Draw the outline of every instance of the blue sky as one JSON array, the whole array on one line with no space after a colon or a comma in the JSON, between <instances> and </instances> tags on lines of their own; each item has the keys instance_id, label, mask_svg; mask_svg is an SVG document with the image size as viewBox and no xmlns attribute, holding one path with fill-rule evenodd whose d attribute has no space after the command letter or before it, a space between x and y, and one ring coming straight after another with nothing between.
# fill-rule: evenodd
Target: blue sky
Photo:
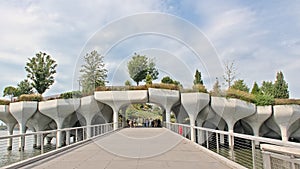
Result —
<instances>
[{"instance_id":1,"label":"blue sky","mask_svg":"<svg viewBox=\"0 0 300 169\"><path fill-rule=\"evenodd\" d=\"M195 60L192 51L172 38L148 34L141 36L136 36L126 39L106 53L110 42L96 38L106 26L129 16L150 12L156 12L173 15L183 19L199 29L208 42L214 47L220 63L229 60L235 60L239 79L244 79L250 88L255 80L260 84L263 80L274 81L277 71L283 71L286 80L289 84L290 93L292 98L300 98L300 82L299 78L300 66L300 3L296 1L238 1L195 1L191 0L175 1L150 0L92 1L67 0L63 1L53 0L34 1L2 0L0 4L0 40L0 85L1 95L4 88L10 85L14 86L26 77L24 67L27 59L39 51L43 51L51 55L57 61L58 65L55 84L43 95L50 95L72 90L78 88L76 81L77 70L81 63L81 58L86 50L88 45L93 43L93 39L97 39L97 46L93 46L101 53L105 54L105 62L109 73L108 80L110 85L123 85L125 80L130 79L126 71L126 65L132 54L136 51L156 59L157 66L160 71L160 79L166 74L183 83L185 87L191 87L194 71L198 68L203 74L204 82L209 90L216 77L222 79L220 72L215 73L213 67L223 67L218 63L212 66L207 64L205 60L209 60L211 55L207 54L201 55L202 62ZM132 21L131 26L141 27L148 25L149 30L166 27L161 24L156 24L161 18L149 23L137 22ZM190 38L194 35L192 31L183 26L173 27L170 32L175 31L180 32L185 36ZM112 39L122 31L126 32L129 26L125 24L117 29L112 29L109 35Z\"/></svg>"}]
</instances>

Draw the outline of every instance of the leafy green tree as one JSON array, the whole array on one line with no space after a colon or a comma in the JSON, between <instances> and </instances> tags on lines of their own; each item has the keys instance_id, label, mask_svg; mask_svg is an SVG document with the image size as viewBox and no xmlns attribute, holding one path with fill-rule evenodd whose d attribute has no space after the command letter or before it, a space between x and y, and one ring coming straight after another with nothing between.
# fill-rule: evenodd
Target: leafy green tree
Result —
<instances>
[{"instance_id":1,"label":"leafy green tree","mask_svg":"<svg viewBox=\"0 0 300 169\"><path fill-rule=\"evenodd\" d=\"M272 82L270 81L263 81L260 90L263 95L267 95L275 97L274 96L274 86Z\"/></svg>"},{"instance_id":2,"label":"leafy green tree","mask_svg":"<svg viewBox=\"0 0 300 169\"><path fill-rule=\"evenodd\" d=\"M9 86L5 88L3 92L3 96L9 96L11 100L12 103L13 100L13 96L14 98L17 94L17 88L16 88L12 86Z\"/></svg>"},{"instance_id":3,"label":"leafy green tree","mask_svg":"<svg viewBox=\"0 0 300 169\"><path fill-rule=\"evenodd\" d=\"M212 95L215 96L220 96L221 94L221 84L220 86L219 81L217 77L216 80L216 81L213 86L213 90L211 92Z\"/></svg>"},{"instance_id":4,"label":"leafy green tree","mask_svg":"<svg viewBox=\"0 0 300 169\"><path fill-rule=\"evenodd\" d=\"M161 83L169 84L173 84L174 83L173 79L172 79L168 76L166 76L162 78Z\"/></svg>"},{"instance_id":5,"label":"leafy green tree","mask_svg":"<svg viewBox=\"0 0 300 169\"><path fill-rule=\"evenodd\" d=\"M51 58L51 56L45 53L39 52L33 57L26 63L25 69L28 73L27 76L32 82L31 84L36 90L39 94L43 94L54 82L54 75L56 72L56 68L57 66L56 61Z\"/></svg>"},{"instance_id":6,"label":"leafy green tree","mask_svg":"<svg viewBox=\"0 0 300 169\"><path fill-rule=\"evenodd\" d=\"M242 91L247 92L249 92L249 88L248 87L244 82L245 81L240 79L233 82L235 83L229 88Z\"/></svg>"},{"instance_id":7,"label":"leafy green tree","mask_svg":"<svg viewBox=\"0 0 300 169\"><path fill-rule=\"evenodd\" d=\"M257 83L255 82L254 82L251 92L251 94L258 95L256 94L260 94L260 89Z\"/></svg>"},{"instance_id":8,"label":"leafy green tree","mask_svg":"<svg viewBox=\"0 0 300 169\"><path fill-rule=\"evenodd\" d=\"M228 88L230 88L232 83L236 78L236 74L237 68L236 70L235 62L233 61L229 62L231 61L228 61L224 63L225 72L224 73L223 77L225 81L227 84Z\"/></svg>"},{"instance_id":9,"label":"leafy green tree","mask_svg":"<svg viewBox=\"0 0 300 169\"><path fill-rule=\"evenodd\" d=\"M179 86L181 85L180 82L172 79L168 76L166 76L162 78L161 83L169 84L173 84Z\"/></svg>"},{"instance_id":10,"label":"leafy green tree","mask_svg":"<svg viewBox=\"0 0 300 169\"><path fill-rule=\"evenodd\" d=\"M140 84L138 83L146 79L147 74L149 74L152 78L152 80L156 80L158 77L159 72L158 71L155 67L155 64L153 60L146 57L147 56L140 55L135 53L131 60L129 61L127 65L129 74L132 79L136 82L137 86Z\"/></svg>"},{"instance_id":11,"label":"leafy green tree","mask_svg":"<svg viewBox=\"0 0 300 169\"><path fill-rule=\"evenodd\" d=\"M203 86L203 80L202 79L201 72L198 71L198 68L195 73L195 77L194 75L195 78L193 83L195 84L193 85L202 84Z\"/></svg>"},{"instance_id":12,"label":"leafy green tree","mask_svg":"<svg viewBox=\"0 0 300 169\"><path fill-rule=\"evenodd\" d=\"M90 93L94 92L95 88L99 86L105 86L105 80L107 77L107 69L105 69L105 65L103 61L104 57L105 56L101 56L96 50L94 50L89 53L87 53L84 57L84 62L86 62L82 65L81 66L80 72L81 74L80 79L83 91L83 93Z\"/></svg>"},{"instance_id":13,"label":"leafy green tree","mask_svg":"<svg viewBox=\"0 0 300 169\"><path fill-rule=\"evenodd\" d=\"M276 81L275 79L274 88L274 98L286 99L289 98L288 84L287 83L284 79L284 76L282 72L280 71L281 72L277 72Z\"/></svg>"},{"instance_id":14,"label":"leafy green tree","mask_svg":"<svg viewBox=\"0 0 300 169\"><path fill-rule=\"evenodd\" d=\"M132 85L130 81L128 80L125 81L125 86L131 86Z\"/></svg>"},{"instance_id":15,"label":"leafy green tree","mask_svg":"<svg viewBox=\"0 0 300 169\"><path fill-rule=\"evenodd\" d=\"M147 73L145 81L147 85L148 84L152 84L152 77L149 73L148 75Z\"/></svg>"},{"instance_id":16,"label":"leafy green tree","mask_svg":"<svg viewBox=\"0 0 300 169\"><path fill-rule=\"evenodd\" d=\"M18 85L17 91L17 95L15 96L19 96L23 94L33 94L34 92L33 93L33 88L29 81L26 79L24 80L19 83L18 83L17 87Z\"/></svg>"}]
</instances>

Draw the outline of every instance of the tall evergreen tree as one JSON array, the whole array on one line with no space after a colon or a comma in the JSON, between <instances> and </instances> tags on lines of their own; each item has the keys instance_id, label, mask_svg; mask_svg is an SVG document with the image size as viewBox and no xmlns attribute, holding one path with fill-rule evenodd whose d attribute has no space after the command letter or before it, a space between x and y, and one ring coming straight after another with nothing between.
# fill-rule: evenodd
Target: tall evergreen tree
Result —
<instances>
[{"instance_id":1,"label":"tall evergreen tree","mask_svg":"<svg viewBox=\"0 0 300 169\"><path fill-rule=\"evenodd\" d=\"M286 99L289 98L288 83L284 80L284 76L282 72L280 71L281 72L277 72L276 81L275 79L274 88L274 98Z\"/></svg>"},{"instance_id":2,"label":"tall evergreen tree","mask_svg":"<svg viewBox=\"0 0 300 169\"><path fill-rule=\"evenodd\" d=\"M251 94L255 94L254 95L260 94L260 89L257 83L255 81L252 88Z\"/></svg>"},{"instance_id":3,"label":"tall evergreen tree","mask_svg":"<svg viewBox=\"0 0 300 169\"><path fill-rule=\"evenodd\" d=\"M195 74L194 78L195 76L194 81L194 85L200 84L203 85L203 81L201 76L201 72L198 71L198 68L195 73Z\"/></svg>"},{"instance_id":4,"label":"tall evergreen tree","mask_svg":"<svg viewBox=\"0 0 300 169\"><path fill-rule=\"evenodd\" d=\"M260 90L262 93L262 94L272 96L274 97L274 86L272 82L273 81L263 81Z\"/></svg>"},{"instance_id":5,"label":"tall evergreen tree","mask_svg":"<svg viewBox=\"0 0 300 169\"><path fill-rule=\"evenodd\" d=\"M107 70L105 69L105 65L103 61L104 57L105 56L101 56L96 50L94 50L91 52L86 54L84 58L85 64L82 65L81 68L82 67L80 71L81 72L81 76L80 78L83 90L83 93L90 93L94 91L96 87L101 86L105 86L105 80L107 77Z\"/></svg>"},{"instance_id":6,"label":"tall evergreen tree","mask_svg":"<svg viewBox=\"0 0 300 169\"><path fill-rule=\"evenodd\" d=\"M235 83L229 88L242 91L249 92L249 88L248 87L244 82L245 81L240 79L233 82Z\"/></svg>"}]
</instances>

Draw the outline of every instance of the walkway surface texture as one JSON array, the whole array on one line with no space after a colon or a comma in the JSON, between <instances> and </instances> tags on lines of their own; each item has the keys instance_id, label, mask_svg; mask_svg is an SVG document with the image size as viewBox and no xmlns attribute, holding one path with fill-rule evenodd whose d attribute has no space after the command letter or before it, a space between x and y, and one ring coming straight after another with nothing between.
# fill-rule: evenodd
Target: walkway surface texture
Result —
<instances>
[{"instance_id":1,"label":"walkway surface texture","mask_svg":"<svg viewBox=\"0 0 300 169\"><path fill-rule=\"evenodd\" d=\"M26 167L27 168L47 168L52 169L61 168L65 169L72 168L82 168L86 169L90 168L117 169L149 169L158 168L163 169L167 168L178 169L194 169L202 168L225 169L229 167L220 162L216 159L208 155L204 152L196 148L197 147L180 136L164 128L126 128L106 136L95 139L90 143L75 149L75 150L65 152L47 160L43 160Z\"/></svg>"}]
</instances>

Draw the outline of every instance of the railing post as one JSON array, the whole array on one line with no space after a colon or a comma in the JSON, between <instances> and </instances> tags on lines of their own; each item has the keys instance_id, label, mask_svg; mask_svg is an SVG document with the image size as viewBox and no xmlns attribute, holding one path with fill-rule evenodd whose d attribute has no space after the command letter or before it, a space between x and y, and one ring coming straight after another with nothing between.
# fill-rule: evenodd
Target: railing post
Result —
<instances>
[{"instance_id":1,"label":"railing post","mask_svg":"<svg viewBox=\"0 0 300 169\"><path fill-rule=\"evenodd\" d=\"M217 152L219 155L219 133L216 133L216 144Z\"/></svg>"},{"instance_id":2,"label":"railing post","mask_svg":"<svg viewBox=\"0 0 300 169\"><path fill-rule=\"evenodd\" d=\"M263 157L263 168L266 169L271 169L271 157L269 153L263 152L262 151Z\"/></svg>"},{"instance_id":3,"label":"railing post","mask_svg":"<svg viewBox=\"0 0 300 169\"><path fill-rule=\"evenodd\" d=\"M78 129L76 127L75 132L75 142L78 142Z\"/></svg>"},{"instance_id":4,"label":"railing post","mask_svg":"<svg viewBox=\"0 0 300 169\"><path fill-rule=\"evenodd\" d=\"M207 145L206 146L208 150L209 148L209 140L208 131L206 131L206 139Z\"/></svg>"},{"instance_id":5,"label":"railing post","mask_svg":"<svg viewBox=\"0 0 300 169\"><path fill-rule=\"evenodd\" d=\"M44 152L44 135L42 134L40 134L40 142L41 146L40 144L41 148L41 154L45 153Z\"/></svg>"},{"instance_id":6,"label":"railing post","mask_svg":"<svg viewBox=\"0 0 300 169\"><path fill-rule=\"evenodd\" d=\"M70 130L67 130L66 133L66 145L70 145Z\"/></svg>"},{"instance_id":7,"label":"railing post","mask_svg":"<svg viewBox=\"0 0 300 169\"><path fill-rule=\"evenodd\" d=\"M253 169L256 169L256 156L255 153L256 155L255 150L256 152L255 147L255 140L251 140L252 146L252 157Z\"/></svg>"}]
</instances>

